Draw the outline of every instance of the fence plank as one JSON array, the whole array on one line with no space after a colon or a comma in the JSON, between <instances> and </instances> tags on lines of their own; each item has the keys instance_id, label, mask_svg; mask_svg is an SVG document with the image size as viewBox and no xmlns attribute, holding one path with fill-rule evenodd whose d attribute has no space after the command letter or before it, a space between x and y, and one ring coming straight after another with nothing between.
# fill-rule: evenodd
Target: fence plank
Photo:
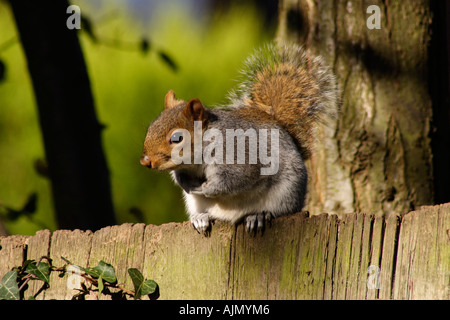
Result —
<instances>
[{"instance_id":1,"label":"fence plank","mask_svg":"<svg viewBox=\"0 0 450 320\"><path fill-rule=\"evenodd\" d=\"M60 258L63 257L67 259L72 263L79 266L84 267L88 266L89 252L90 254L93 233L90 231L84 231L76 230L72 231L68 230L57 230L52 235L50 245L50 256L53 261L53 265L59 267L67 263ZM72 289L68 289L67 283L68 279L71 275L67 275L61 278L54 272L50 274L50 288L44 292L44 300L57 299L71 299L78 291Z\"/></svg>"},{"instance_id":2,"label":"fence plank","mask_svg":"<svg viewBox=\"0 0 450 320\"><path fill-rule=\"evenodd\" d=\"M379 298L384 299L391 299L392 290L395 268L395 263L397 251L397 243L398 233L399 217L392 214L386 220L386 224L384 234L382 257L380 268L380 285Z\"/></svg>"},{"instance_id":3,"label":"fence plank","mask_svg":"<svg viewBox=\"0 0 450 320\"><path fill-rule=\"evenodd\" d=\"M37 261L44 256L50 256L50 248L51 232L48 230L41 230L36 233L36 235L28 238L26 243L27 247L27 259L33 259ZM27 299L31 296L37 295L36 299L40 300L44 298L44 294L38 294L38 293L43 287L43 283L40 281L30 281L28 290L25 291L24 298ZM46 259L42 261L47 262Z\"/></svg>"},{"instance_id":4,"label":"fence plank","mask_svg":"<svg viewBox=\"0 0 450 320\"><path fill-rule=\"evenodd\" d=\"M360 252L360 258L358 274L358 280L356 294L350 297L352 299L366 299L368 289L367 285L368 277L368 268L370 265L370 259L373 224L375 218L373 214L365 214L361 232L362 232L362 236Z\"/></svg>"},{"instance_id":5,"label":"fence plank","mask_svg":"<svg viewBox=\"0 0 450 320\"><path fill-rule=\"evenodd\" d=\"M216 221L209 238L196 233L188 223L170 223L159 226L129 223L105 228L96 232L59 230L51 234L48 230L40 231L34 236L13 236L0 238L0 278L14 266L21 265L25 259L37 259L48 254L56 267L64 265L61 255L77 265L95 267L101 259L113 265L119 282L129 289L133 288L127 269L136 268L142 271L145 278L155 280L159 286L160 299L406 299L450 299L450 204L424 207L400 217L392 215L387 218L371 214L347 214L340 217L326 214L309 217L304 213L274 219L262 234L251 235L246 232L243 225L234 226ZM51 273L50 288L40 293L41 284L32 282L24 294L25 298L38 293L37 299L71 299L77 291L68 288L69 275L60 278L57 273ZM85 299L97 299L97 293L92 293ZM101 299L111 299L109 295Z\"/></svg>"},{"instance_id":6,"label":"fence plank","mask_svg":"<svg viewBox=\"0 0 450 320\"><path fill-rule=\"evenodd\" d=\"M329 223L327 233L327 255L325 281L323 292L323 298L329 300L333 298L333 290L334 280L335 264L337 243L339 226L339 221L336 215L331 215L328 219Z\"/></svg>"},{"instance_id":7,"label":"fence plank","mask_svg":"<svg viewBox=\"0 0 450 320\"><path fill-rule=\"evenodd\" d=\"M385 221L383 217L379 215L376 215L373 223L371 239L370 259L370 263L368 267L375 268L373 269L376 274L368 275L367 282L379 279L380 268L382 257L382 251L385 225ZM366 299L377 299L379 292L379 287L376 282L372 287L367 286Z\"/></svg>"},{"instance_id":8,"label":"fence plank","mask_svg":"<svg viewBox=\"0 0 450 320\"><path fill-rule=\"evenodd\" d=\"M450 203L445 205L424 207L417 211L411 212L404 217L400 228L399 245L397 259L393 298L398 299L450 299Z\"/></svg>"},{"instance_id":9,"label":"fence plank","mask_svg":"<svg viewBox=\"0 0 450 320\"><path fill-rule=\"evenodd\" d=\"M27 236L15 235L8 237L0 237L0 281L3 277L3 276L15 266L20 265L26 260L26 242L29 237Z\"/></svg>"},{"instance_id":10,"label":"fence plank","mask_svg":"<svg viewBox=\"0 0 450 320\"><path fill-rule=\"evenodd\" d=\"M128 268L135 268L142 269L144 258L144 224L135 224L127 223L118 226L106 227L94 233L92 239L92 247L89 256L89 267L95 267L101 260L114 266L118 284L126 284L132 289L132 283L128 273ZM110 295L102 295L100 299L111 299ZM89 299L96 299L96 295L90 295Z\"/></svg>"},{"instance_id":11,"label":"fence plank","mask_svg":"<svg viewBox=\"0 0 450 320\"><path fill-rule=\"evenodd\" d=\"M302 214L294 216L288 216L281 219L277 219L272 222L272 226L265 229L263 234L250 235L245 230L244 225L238 225L236 233L236 239L233 249L232 277L231 281L232 299L286 299L308 290L308 284L304 274L310 271L309 261L305 258L298 263L300 255L309 256L310 243L302 240L306 238L312 238L311 233L308 234L305 227L306 215Z\"/></svg>"},{"instance_id":12,"label":"fence plank","mask_svg":"<svg viewBox=\"0 0 450 320\"><path fill-rule=\"evenodd\" d=\"M224 223L215 223L210 237L205 237L195 232L189 222L184 223L171 223L158 226L148 225L145 230L144 240L145 246L145 259L142 273L146 278L155 280L161 289L160 294L162 299L228 299L228 282L230 270L230 251L234 228Z\"/></svg>"}]
</instances>

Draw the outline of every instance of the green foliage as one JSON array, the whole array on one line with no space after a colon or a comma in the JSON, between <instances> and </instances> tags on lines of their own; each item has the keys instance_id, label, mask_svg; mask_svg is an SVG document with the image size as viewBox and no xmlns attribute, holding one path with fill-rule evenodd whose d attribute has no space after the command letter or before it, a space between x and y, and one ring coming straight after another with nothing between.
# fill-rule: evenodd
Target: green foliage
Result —
<instances>
[{"instance_id":1,"label":"green foliage","mask_svg":"<svg viewBox=\"0 0 450 320\"><path fill-rule=\"evenodd\" d=\"M79 293L74 295L73 299L82 299L86 295L93 291L97 291L98 299L104 294L125 296L127 295L136 299L140 299L144 296L153 294L157 291L158 287L157 283L152 280L146 280L138 269L129 267L128 272L132 280L134 287L134 291L128 289L117 282L114 266L101 260L98 265L92 268L88 267L84 268L73 264L65 258L61 257L66 263L63 267L54 267L48 257L41 257L38 261L32 260L27 260L20 266L15 267L4 275L0 283L0 300L19 300L23 299L23 295L27 288L26 284L31 280L39 280L43 282L42 290L50 287L50 272L60 272L59 276L62 277L67 273L67 267L71 265L82 271L80 275L85 280L81 284L82 288L78 289ZM28 300L34 300L41 290L35 296L31 296ZM116 291L114 293L110 292L112 288ZM48 262L42 262L44 258Z\"/></svg>"},{"instance_id":2,"label":"green foliage","mask_svg":"<svg viewBox=\"0 0 450 320\"><path fill-rule=\"evenodd\" d=\"M44 262L42 262L38 264L34 262L30 262L27 266L25 270L26 273L31 274L37 277L38 279L47 283L49 282L50 268L49 264Z\"/></svg>"},{"instance_id":3,"label":"green foliage","mask_svg":"<svg viewBox=\"0 0 450 320\"><path fill-rule=\"evenodd\" d=\"M19 295L19 290L17 282L17 271L13 270L5 274L0 283L0 299L9 300L19 300L20 296Z\"/></svg>"},{"instance_id":4,"label":"green foliage","mask_svg":"<svg viewBox=\"0 0 450 320\"><path fill-rule=\"evenodd\" d=\"M92 268L85 268L83 269L87 274L92 276L95 278L103 279L108 282L112 284L114 284L117 280L115 275L115 271L112 265L109 264L103 261L100 261L98 265L96 267Z\"/></svg>"},{"instance_id":5,"label":"green foliage","mask_svg":"<svg viewBox=\"0 0 450 320\"><path fill-rule=\"evenodd\" d=\"M4 275L0 283L0 300L20 300L23 296L23 291L25 291L26 285L30 279L40 280L44 283L43 288L48 287L49 279L51 268L51 260L47 257L41 257L40 261L30 260L24 261L22 265L14 268ZM49 262L41 262L44 258Z\"/></svg>"},{"instance_id":6,"label":"green foliage","mask_svg":"<svg viewBox=\"0 0 450 320\"><path fill-rule=\"evenodd\" d=\"M135 291L135 296L134 294L135 299L139 299L142 295L148 295L154 293L157 287L157 285L155 281L151 280L146 280L138 269L134 268L129 268L128 271L133 283Z\"/></svg>"},{"instance_id":7,"label":"green foliage","mask_svg":"<svg viewBox=\"0 0 450 320\"><path fill-rule=\"evenodd\" d=\"M222 104L228 91L233 88L244 58L256 47L269 40L256 11L252 8L238 7L208 20L193 19L190 11L183 7L163 7L154 14L155 19L146 26L138 25L133 16L122 14L121 2L105 2L99 12L86 1L76 1L81 7L84 26L79 34L88 69L98 117L105 129L102 134L104 148L110 173L114 206L119 222L139 222L159 224L171 221L184 221L186 217L180 189L176 187L166 173L154 172L139 165L146 129L162 110L165 93L172 88L180 99L200 98L207 106ZM0 58L7 72L0 86L0 203L9 208L20 208L27 195L37 193L39 200L35 213L31 215L18 215L15 221L7 221L7 227L12 233L31 234L44 226L37 221L45 221L45 227L54 230L57 226L54 215L49 180L42 174L44 170L35 164L45 157L31 83L20 43L16 42L0 52ZM12 15L5 2L0 2L0 45L14 39L16 32ZM106 19L100 18L113 11L121 12L114 17ZM131 50L116 43L131 44Z\"/></svg>"}]
</instances>

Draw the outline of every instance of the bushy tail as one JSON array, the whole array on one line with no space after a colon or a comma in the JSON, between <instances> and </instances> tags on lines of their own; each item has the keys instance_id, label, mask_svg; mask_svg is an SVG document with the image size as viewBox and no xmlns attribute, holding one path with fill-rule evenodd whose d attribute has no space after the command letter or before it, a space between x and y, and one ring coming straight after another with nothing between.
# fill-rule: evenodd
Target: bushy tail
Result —
<instances>
[{"instance_id":1,"label":"bushy tail","mask_svg":"<svg viewBox=\"0 0 450 320\"><path fill-rule=\"evenodd\" d=\"M271 44L255 52L246 62L242 74L243 78L239 87L230 93L231 105L237 108L244 108L248 106L256 107L274 117L291 135L296 141L305 159L309 157L313 142L313 131L319 122L329 116L333 117L337 114L338 104L338 92L335 77L331 70L324 65L320 57L313 57L301 47L296 45L281 45Z\"/></svg>"}]
</instances>

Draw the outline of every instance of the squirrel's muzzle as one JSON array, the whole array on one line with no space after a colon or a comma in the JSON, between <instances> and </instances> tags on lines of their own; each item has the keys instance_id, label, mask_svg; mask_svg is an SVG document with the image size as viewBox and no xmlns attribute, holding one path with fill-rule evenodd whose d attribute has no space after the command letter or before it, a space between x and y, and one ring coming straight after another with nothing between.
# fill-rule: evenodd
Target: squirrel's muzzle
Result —
<instances>
[{"instance_id":1,"label":"squirrel's muzzle","mask_svg":"<svg viewBox=\"0 0 450 320\"><path fill-rule=\"evenodd\" d=\"M150 159L147 155L142 155L144 156L141 156L140 160L140 164L149 168L152 168L152 163Z\"/></svg>"}]
</instances>

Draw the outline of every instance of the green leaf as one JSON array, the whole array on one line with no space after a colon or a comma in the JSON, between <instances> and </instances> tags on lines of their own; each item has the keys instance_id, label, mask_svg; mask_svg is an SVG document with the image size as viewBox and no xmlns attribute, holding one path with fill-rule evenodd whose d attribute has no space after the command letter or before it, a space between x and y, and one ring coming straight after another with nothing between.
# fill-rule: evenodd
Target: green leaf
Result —
<instances>
[{"instance_id":1,"label":"green leaf","mask_svg":"<svg viewBox=\"0 0 450 320\"><path fill-rule=\"evenodd\" d=\"M114 283L117 281L114 268L112 265L107 263L102 260L101 260L97 266L93 268L86 268L84 269L86 273L96 278L102 277L103 280L110 283Z\"/></svg>"},{"instance_id":2,"label":"green leaf","mask_svg":"<svg viewBox=\"0 0 450 320\"><path fill-rule=\"evenodd\" d=\"M141 297L142 293L142 286L144 281L144 277L143 276L139 270L135 268L129 268L128 271L133 283L135 291L134 299L138 299Z\"/></svg>"},{"instance_id":3,"label":"green leaf","mask_svg":"<svg viewBox=\"0 0 450 320\"><path fill-rule=\"evenodd\" d=\"M90 275L95 278L98 278L100 275L98 271L96 269L87 267L88 268L82 268L83 271L87 273L86 274Z\"/></svg>"},{"instance_id":4,"label":"green leaf","mask_svg":"<svg viewBox=\"0 0 450 320\"><path fill-rule=\"evenodd\" d=\"M138 269L134 268L129 268L128 271L133 283L135 291L135 295L134 297L135 299L139 299L142 295L146 295L154 293L157 287L157 283L155 281L151 280L145 280L144 282L144 278L142 274Z\"/></svg>"},{"instance_id":5,"label":"green leaf","mask_svg":"<svg viewBox=\"0 0 450 320\"><path fill-rule=\"evenodd\" d=\"M154 293L157 287L157 283L153 280L145 280L142 285L141 289L141 293L142 295L146 295Z\"/></svg>"},{"instance_id":6,"label":"green leaf","mask_svg":"<svg viewBox=\"0 0 450 320\"><path fill-rule=\"evenodd\" d=\"M23 269L21 270L26 270L26 269L28 266L30 264L36 261L33 259L29 259L27 260L23 263L21 268Z\"/></svg>"},{"instance_id":7,"label":"green leaf","mask_svg":"<svg viewBox=\"0 0 450 320\"><path fill-rule=\"evenodd\" d=\"M20 298L19 290L17 282L17 271L13 270L15 271L10 271L4 275L0 283L0 300L19 300Z\"/></svg>"},{"instance_id":8,"label":"green leaf","mask_svg":"<svg viewBox=\"0 0 450 320\"><path fill-rule=\"evenodd\" d=\"M49 283L49 275L50 273L49 268L50 270L49 264L45 262L41 262L37 265L36 262L32 262L27 265L27 266L25 270L27 273L35 275L37 278L47 283Z\"/></svg>"},{"instance_id":9,"label":"green leaf","mask_svg":"<svg viewBox=\"0 0 450 320\"><path fill-rule=\"evenodd\" d=\"M98 279L98 297L99 299L101 295L104 288L103 279L102 281L102 277L101 275Z\"/></svg>"}]
</instances>

